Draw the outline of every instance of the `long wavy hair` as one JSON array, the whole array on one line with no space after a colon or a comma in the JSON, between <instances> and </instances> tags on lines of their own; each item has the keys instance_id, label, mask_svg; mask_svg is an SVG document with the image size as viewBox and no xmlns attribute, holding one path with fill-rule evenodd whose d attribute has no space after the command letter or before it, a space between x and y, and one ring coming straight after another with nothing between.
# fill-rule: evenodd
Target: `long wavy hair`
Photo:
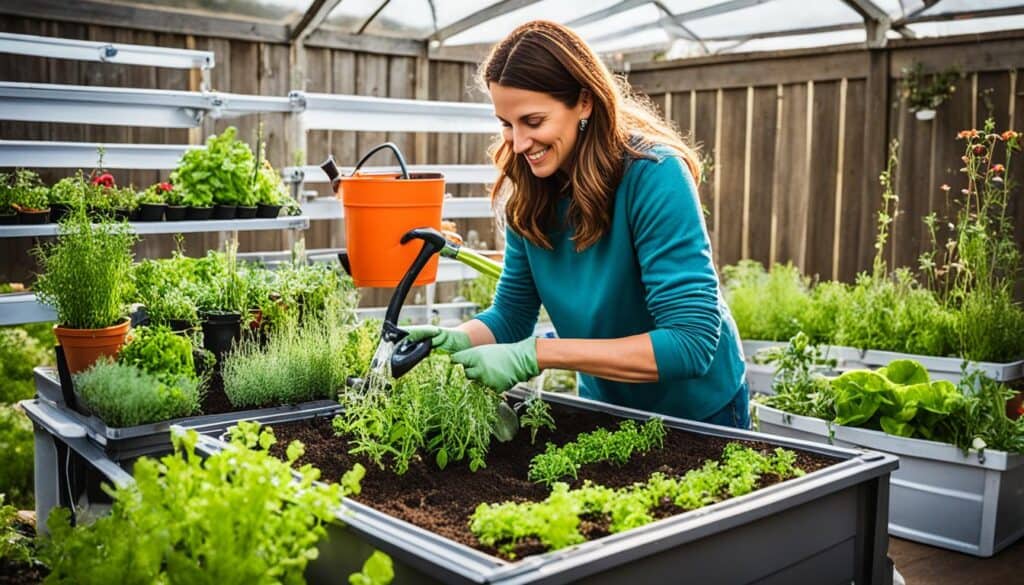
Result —
<instances>
[{"instance_id":1,"label":"long wavy hair","mask_svg":"<svg viewBox=\"0 0 1024 585\"><path fill-rule=\"evenodd\" d=\"M649 98L635 94L626 81L612 75L587 44L571 29L554 22L539 20L521 25L493 47L478 71L478 82L485 93L493 83L506 87L546 93L570 108L576 106L584 89L592 95L593 108L586 131L578 136L568 181L559 172L543 180L533 175L526 160L513 152L512 143L500 138L491 145L489 153L500 173L491 192L492 203L511 228L533 244L546 249L553 248L547 232L554 228L556 195L567 190L571 195L567 220L574 230L573 240L577 251L582 251L598 241L608 230L611 222L612 200L629 158L655 158L646 151L658 144L671 148L684 160L695 180L699 180L700 170L697 153L671 125L658 116Z\"/></svg>"}]
</instances>

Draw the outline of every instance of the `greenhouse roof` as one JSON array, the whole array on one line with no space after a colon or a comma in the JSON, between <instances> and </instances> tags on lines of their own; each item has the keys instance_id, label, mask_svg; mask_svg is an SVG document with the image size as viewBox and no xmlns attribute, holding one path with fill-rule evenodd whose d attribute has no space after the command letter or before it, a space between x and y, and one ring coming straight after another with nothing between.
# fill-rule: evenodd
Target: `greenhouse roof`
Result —
<instances>
[{"instance_id":1,"label":"greenhouse roof","mask_svg":"<svg viewBox=\"0 0 1024 585\"><path fill-rule=\"evenodd\" d=\"M541 17L571 26L604 55L643 55L656 59L859 43L881 47L888 39L945 36L1024 28L1024 2L1008 0L591 0L584 2L560 0L91 0L72 4L61 12L74 12L76 5L89 4L94 13L97 6L128 7L170 10L177 14L247 22L254 30L285 41L304 40L316 45L333 45L328 39L342 39L355 48L358 40L372 40L372 46L385 52L390 43L400 53L424 51L435 57L477 55L518 25Z\"/></svg>"}]
</instances>

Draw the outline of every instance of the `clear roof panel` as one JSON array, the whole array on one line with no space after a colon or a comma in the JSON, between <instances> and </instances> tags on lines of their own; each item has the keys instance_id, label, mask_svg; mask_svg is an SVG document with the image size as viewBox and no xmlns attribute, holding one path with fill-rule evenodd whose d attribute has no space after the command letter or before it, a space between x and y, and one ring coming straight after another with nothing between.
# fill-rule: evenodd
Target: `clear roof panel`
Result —
<instances>
[{"instance_id":1,"label":"clear roof panel","mask_svg":"<svg viewBox=\"0 0 1024 585\"><path fill-rule=\"evenodd\" d=\"M640 3L621 0L588 0L582 3L563 0L541 0L495 17L443 40L445 46L493 44L521 24L541 17L571 26L598 51L603 53L666 52L669 58L711 53L771 50L864 42L863 19L842 0L753 0L745 3L732 0L662 0ZM342 0L321 25L340 32L423 40L473 14L499 4L502 0ZM294 24L313 6L313 0L103 0L112 3L170 8L220 16ZM914 14L922 17L1024 6L1024 0L942 0L925 9L925 0L871 0L894 21ZM919 36L942 36L1024 28L1024 14L983 18L938 20L911 24L907 28ZM835 26L836 30L812 33L801 30ZM742 8L715 14L715 7L738 6ZM688 37L691 33L703 40L703 44ZM616 5L625 5L627 9L615 12ZM674 17L688 15L681 23Z\"/></svg>"},{"instance_id":2,"label":"clear roof panel","mask_svg":"<svg viewBox=\"0 0 1024 585\"><path fill-rule=\"evenodd\" d=\"M312 4L313 0L132 0L128 2L118 2L113 3L126 4L147 5L170 8L191 10L211 13L223 17L237 16L247 18L256 18L269 21L290 23L297 22Z\"/></svg>"}]
</instances>

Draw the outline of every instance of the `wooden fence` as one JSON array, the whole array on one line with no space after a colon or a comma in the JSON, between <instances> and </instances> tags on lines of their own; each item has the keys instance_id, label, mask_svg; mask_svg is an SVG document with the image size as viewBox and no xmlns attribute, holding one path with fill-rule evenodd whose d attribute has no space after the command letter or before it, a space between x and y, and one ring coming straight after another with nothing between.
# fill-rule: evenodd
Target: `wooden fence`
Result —
<instances>
[{"instance_id":1,"label":"wooden fence","mask_svg":"<svg viewBox=\"0 0 1024 585\"><path fill-rule=\"evenodd\" d=\"M1024 102L1019 72L1024 65L1024 30L965 37L891 42L888 48L877 50L839 48L703 58L633 67L628 79L635 87L648 93L681 130L692 135L713 163L713 171L701 190L719 266L750 257L766 263L791 261L808 273L848 281L870 266L874 255L875 217L881 194L878 178L885 165L887 145L894 137L901 144L897 180L901 216L896 219L888 255L895 265L916 267L919 254L931 247L922 220L929 212L945 213L946 199L939 187L948 183L955 195L966 184L961 175L963 144L955 139L958 130L982 126L987 116L994 116L998 129L1020 128ZM919 122L899 99L900 71L917 60L930 72L957 64L965 75L950 101L940 107L934 121ZM1024 226L1024 206L1017 195L1012 211L1020 235ZM1024 156L1009 171L1018 184L1024 181Z\"/></svg>"}]
</instances>

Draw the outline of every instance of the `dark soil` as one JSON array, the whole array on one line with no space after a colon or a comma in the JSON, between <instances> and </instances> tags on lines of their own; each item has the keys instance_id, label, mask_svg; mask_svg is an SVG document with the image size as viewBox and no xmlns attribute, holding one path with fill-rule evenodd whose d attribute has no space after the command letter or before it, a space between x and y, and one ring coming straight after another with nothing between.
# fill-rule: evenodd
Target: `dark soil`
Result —
<instances>
[{"instance_id":1,"label":"dark soil","mask_svg":"<svg viewBox=\"0 0 1024 585\"><path fill-rule=\"evenodd\" d=\"M201 403L201 411L203 415L209 415L233 412L240 409L235 408L229 401L223 389L223 382L219 372L212 375L207 391Z\"/></svg>"},{"instance_id":2,"label":"dark soil","mask_svg":"<svg viewBox=\"0 0 1024 585\"><path fill-rule=\"evenodd\" d=\"M381 469L363 457L349 455L346 439L335 435L329 418L325 417L275 426L274 431L278 441L270 452L283 458L284 449L293 440L301 440L306 452L297 464L310 463L321 470L323 481L334 483L358 461L366 467L361 494L353 498L358 502L494 556L502 556L495 549L481 545L468 528L470 516L480 503L542 501L550 492L542 485L526 480L530 459L542 452L547 441L563 444L574 439L577 434L601 427L616 429L620 419L608 415L554 406L552 410L558 428L555 432L539 431L536 445L531 445L525 429L510 443L493 442L487 458L487 467L474 473L469 471L466 462L451 463L444 471L438 470L432 461L414 460L405 476L398 476ZM633 457L628 465L621 467L606 463L584 466L572 487L579 487L585 479L610 487L622 487L644 481L655 471L670 475L681 475L711 459L719 459L727 440L670 429L663 448ZM810 453L798 452L798 466L807 473L835 464L836 460ZM608 521L603 518L584 518L580 527L581 533L589 540L608 535ZM538 542L523 542L513 551L515 559L545 551ZM668 503L654 512L657 518L669 517L683 511ZM770 444L758 442L743 442L760 450L775 449ZM774 476L763 478L761 488L779 482Z\"/></svg>"},{"instance_id":3,"label":"dark soil","mask_svg":"<svg viewBox=\"0 0 1024 585\"><path fill-rule=\"evenodd\" d=\"M10 563L0 559L0 585L30 585L41 583L50 572L45 567L37 563L30 564L26 563ZM16 519L14 526L17 531L30 538L34 538L35 534L34 526Z\"/></svg>"}]
</instances>

